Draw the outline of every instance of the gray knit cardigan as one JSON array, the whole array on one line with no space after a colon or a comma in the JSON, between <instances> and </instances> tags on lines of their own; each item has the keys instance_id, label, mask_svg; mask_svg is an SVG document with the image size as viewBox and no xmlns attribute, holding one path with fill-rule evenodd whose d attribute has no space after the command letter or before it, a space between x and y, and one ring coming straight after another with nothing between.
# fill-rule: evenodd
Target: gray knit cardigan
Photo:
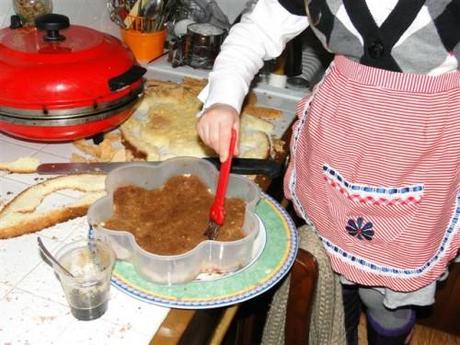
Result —
<instances>
[{"instance_id":1,"label":"gray knit cardigan","mask_svg":"<svg viewBox=\"0 0 460 345\"><path fill-rule=\"evenodd\" d=\"M299 247L311 253L317 259L319 271L318 280L312 311L309 333L309 345L346 345L346 340L344 321L344 315L342 295L342 290L339 278L332 270L327 255L319 238L313 226L304 225L298 229L299 235ZM267 319L263 333L262 342L263 345L284 345L284 327L286 316L286 310L290 279L288 277L275 293L269 310Z\"/></svg>"}]
</instances>

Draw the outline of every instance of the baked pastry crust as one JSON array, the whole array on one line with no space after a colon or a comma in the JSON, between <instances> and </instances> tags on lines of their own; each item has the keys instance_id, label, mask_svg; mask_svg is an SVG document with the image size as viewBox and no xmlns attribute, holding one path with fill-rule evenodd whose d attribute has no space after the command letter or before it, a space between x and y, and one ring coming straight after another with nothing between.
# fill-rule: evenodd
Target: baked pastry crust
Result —
<instances>
[{"instance_id":1,"label":"baked pastry crust","mask_svg":"<svg viewBox=\"0 0 460 345\"><path fill-rule=\"evenodd\" d=\"M134 115L123 124L120 128L124 142L148 160L161 161L172 157L183 156L203 157L216 155L214 151L203 143L196 132L197 113L201 110L201 102L196 97L206 81L187 78L182 83L178 83L150 80L146 84L146 89L143 101L139 105ZM274 126L268 121L243 113L241 120L241 128L239 142L240 157L249 158L268 158L270 151L270 136Z\"/></svg>"},{"instance_id":2,"label":"baked pastry crust","mask_svg":"<svg viewBox=\"0 0 460 345\"><path fill-rule=\"evenodd\" d=\"M13 161L1 163L0 161L0 170L4 170L9 172L12 173L31 173L35 172L37 168L40 163L40 161L36 158L28 156L24 156L26 157L21 157Z\"/></svg>"},{"instance_id":3,"label":"baked pastry crust","mask_svg":"<svg viewBox=\"0 0 460 345\"><path fill-rule=\"evenodd\" d=\"M266 107L255 106L254 104L249 104L243 108L243 112L264 119L277 119L281 117L282 115L282 111L277 109Z\"/></svg>"},{"instance_id":4,"label":"baked pastry crust","mask_svg":"<svg viewBox=\"0 0 460 345\"><path fill-rule=\"evenodd\" d=\"M70 219L85 215L90 205L105 194L105 175L101 174L78 174L76 175L71 175L56 177L31 186L24 190L3 207L0 212L0 239L10 238L41 230L45 228ZM61 190L73 190L82 192L82 197L69 204L57 206L43 210L39 208L45 198L50 195Z\"/></svg>"}]
</instances>

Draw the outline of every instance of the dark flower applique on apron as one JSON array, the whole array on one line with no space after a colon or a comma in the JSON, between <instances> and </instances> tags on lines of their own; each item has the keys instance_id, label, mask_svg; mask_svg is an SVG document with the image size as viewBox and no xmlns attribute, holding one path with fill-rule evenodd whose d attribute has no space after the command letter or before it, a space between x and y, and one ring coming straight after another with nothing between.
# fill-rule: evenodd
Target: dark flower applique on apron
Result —
<instances>
[{"instance_id":1,"label":"dark flower applique on apron","mask_svg":"<svg viewBox=\"0 0 460 345\"><path fill-rule=\"evenodd\" d=\"M369 241L373 239L372 238L374 234L373 224L370 222L364 222L364 220L362 217L358 217L355 221L355 219L349 219L347 223L346 229L350 235L355 237L360 240L361 240L365 239Z\"/></svg>"}]
</instances>

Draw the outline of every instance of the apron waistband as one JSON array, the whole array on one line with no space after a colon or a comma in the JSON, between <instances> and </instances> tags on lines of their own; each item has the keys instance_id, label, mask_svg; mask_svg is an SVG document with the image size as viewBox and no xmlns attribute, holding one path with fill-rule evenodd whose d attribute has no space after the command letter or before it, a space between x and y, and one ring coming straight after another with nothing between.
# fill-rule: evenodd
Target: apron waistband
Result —
<instances>
[{"instance_id":1,"label":"apron waistband","mask_svg":"<svg viewBox=\"0 0 460 345\"><path fill-rule=\"evenodd\" d=\"M460 88L460 71L455 71L435 76L420 74L395 72L364 65L340 55L336 55L334 61L334 66L339 73L347 78L369 86L380 87L395 90L419 93L433 93L447 91L453 89Z\"/></svg>"}]
</instances>

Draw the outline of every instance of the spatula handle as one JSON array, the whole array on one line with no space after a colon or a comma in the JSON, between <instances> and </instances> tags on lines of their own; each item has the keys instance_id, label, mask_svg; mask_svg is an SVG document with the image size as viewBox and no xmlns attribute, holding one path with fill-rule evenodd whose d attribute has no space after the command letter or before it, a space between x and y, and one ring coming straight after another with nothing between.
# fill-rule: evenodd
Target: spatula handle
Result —
<instances>
[{"instance_id":1,"label":"spatula handle","mask_svg":"<svg viewBox=\"0 0 460 345\"><path fill-rule=\"evenodd\" d=\"M233 156L236 143L236 130L232 128L229 150L227 160L221 164L216 192L214 201L211 207L210 218L212 220L219 225L222 225L224 221L224 204L227 186L230 173Z\"/></svg>"}]
</instances>

